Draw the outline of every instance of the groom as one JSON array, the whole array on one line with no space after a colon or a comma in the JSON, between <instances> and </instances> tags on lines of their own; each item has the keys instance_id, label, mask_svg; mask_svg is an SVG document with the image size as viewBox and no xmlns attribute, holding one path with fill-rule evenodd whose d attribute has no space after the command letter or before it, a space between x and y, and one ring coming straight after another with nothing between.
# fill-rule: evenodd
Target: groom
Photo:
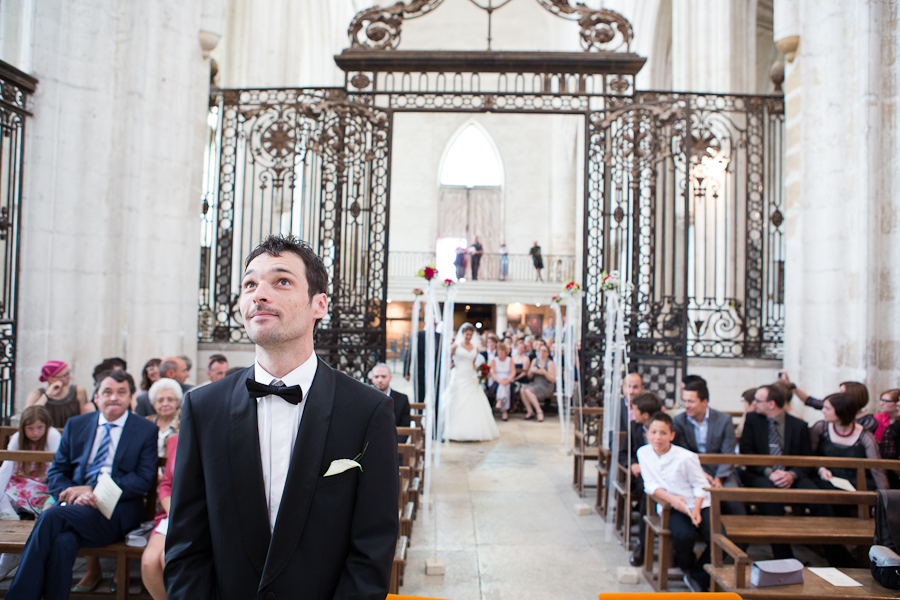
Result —
<instances>
[{"instance_id":1,"label":"groom","mask_svg":"<svg viewBox=\"0 0 900 600\"><path fill-rule=\"evenodd\" d=\"M398 531L398 462L392 400L378 391L328 367L313 350L314 325L327 314L327 273L321 259L305 244L292 237L268 237L247 259L239 306L248 336L256 345L256 365L186 394L184 401L168 529L165 580L169 600L243 600L384 598L387 592ZM355 460L359 465L340 471L340 459Z\"/></svg>"}]
</instances>

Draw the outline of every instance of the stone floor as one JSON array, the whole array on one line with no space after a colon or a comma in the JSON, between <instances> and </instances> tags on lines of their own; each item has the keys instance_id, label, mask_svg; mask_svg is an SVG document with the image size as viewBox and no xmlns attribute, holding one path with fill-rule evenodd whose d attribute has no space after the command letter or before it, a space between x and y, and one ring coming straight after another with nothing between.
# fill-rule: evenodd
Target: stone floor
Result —
<instances>
[{"instance_id":1,"label":"stone floor","mask_svg":"<svg viewBox=\"0 0 900 600\"><path fill-rule=\"evenodd\" d=\"M432 470L431 509L421 509L414 527L401 593L453 600L595 599L600 591L650 591L643 579L636 585L619 584L616 568L628 566L628 555L612 534L612 528L596 512L583 516L576 515L575 504L592 504L591 498L580 498L571 486L572 460L561 441L559 421L549 415L544 423L523 420L516 414L506 423L498 421L500 439L483 443L451 443L442 447L441 464ZM444 576L425 575L425 560L432 558L443 559L446 571Z\"/></svg>"}]
</instances>

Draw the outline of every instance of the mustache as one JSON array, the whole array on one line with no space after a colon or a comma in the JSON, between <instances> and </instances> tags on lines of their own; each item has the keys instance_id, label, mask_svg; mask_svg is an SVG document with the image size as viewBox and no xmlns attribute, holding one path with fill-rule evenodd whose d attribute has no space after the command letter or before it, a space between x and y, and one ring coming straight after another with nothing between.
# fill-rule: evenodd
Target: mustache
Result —
<instances>
[{"instance_id":1,"label":"mustache","mask_svg":"<svg viewBox=\"0 0 900 600\"><path fill-rule=\"evenodd\" d=\"M258 313L261 312L273 314L279 316L280 313L274 308L267 304L260 303L252 306L248 312L247 317L248 319L251 318Z\"/></svg>"}]
</instances>

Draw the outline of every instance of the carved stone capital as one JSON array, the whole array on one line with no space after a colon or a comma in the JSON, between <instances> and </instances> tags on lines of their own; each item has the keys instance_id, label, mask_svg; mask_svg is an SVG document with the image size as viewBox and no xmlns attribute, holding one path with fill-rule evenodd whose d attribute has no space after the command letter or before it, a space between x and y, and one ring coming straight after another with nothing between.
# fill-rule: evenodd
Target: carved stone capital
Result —
<instances>
[{"instance_id":1,"label":"carved stone capital","mask_svg":"<svg viewBox=\"0 0 900 600\"><path fill-rule=\"evenodd\" d=\"M787 62L792 63L799 49L800 41L800 36L795 35L783 38L775 42L776 47L785 55Z\"/></svg>"}]
</instances>

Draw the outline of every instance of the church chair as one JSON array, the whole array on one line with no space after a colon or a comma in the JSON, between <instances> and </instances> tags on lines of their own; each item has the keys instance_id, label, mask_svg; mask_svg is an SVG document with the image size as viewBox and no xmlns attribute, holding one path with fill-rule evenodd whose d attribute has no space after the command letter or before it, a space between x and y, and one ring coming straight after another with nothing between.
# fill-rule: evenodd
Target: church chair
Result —
<instances>
[{"instance_id":1,"label":"church chair","mask_svg":"<svg viewBox=\"0 0 900 600\"><path fill-rule=\"evenodd\" d=\"M741 596L737 594L729 592L723 592L696 594L687 592L685 593L670 593L665 596L665 600L693 600L702 595L705 600L741 600ZM654 592L636 592L632 593L599 593L599 600L648 600L660 598Z\"/></svg>"}]
</instances>

